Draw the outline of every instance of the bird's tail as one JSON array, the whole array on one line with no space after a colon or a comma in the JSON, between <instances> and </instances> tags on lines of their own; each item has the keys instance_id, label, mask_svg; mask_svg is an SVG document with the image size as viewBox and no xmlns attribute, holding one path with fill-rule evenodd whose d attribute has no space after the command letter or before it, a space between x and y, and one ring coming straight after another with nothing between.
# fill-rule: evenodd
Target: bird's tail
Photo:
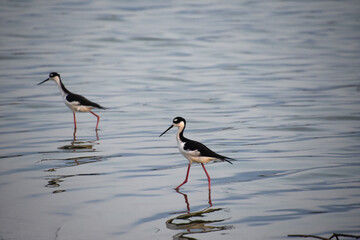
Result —
<instances>
[{"instance_id":1,"label":"bird's tail","mask_svg":"<svg viewBox=\"0 0 360 240\"><path fill-rule=\"evenodd\" d=\"M95 107L99 108L100 109L104 109L102 110L110 109L108 107L104 107L98 104L97 103Z\"/></svg>"},{"instance_id":2,"label":"bird's tail","mask_svg":"<svg viewBox=\"0 0 360 240\"><path fill-rule=\"evenodd\" d=\"M223 160L231 164L234 164L229 160L236 161L235 159L227 157L223 158Z\"/></svg>"}]
</instances>

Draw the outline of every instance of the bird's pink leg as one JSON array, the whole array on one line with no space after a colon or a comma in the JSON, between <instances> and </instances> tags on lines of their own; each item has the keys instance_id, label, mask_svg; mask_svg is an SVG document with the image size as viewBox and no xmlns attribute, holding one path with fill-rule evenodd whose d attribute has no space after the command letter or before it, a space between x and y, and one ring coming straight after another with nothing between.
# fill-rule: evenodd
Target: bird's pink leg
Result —
<instances>
[{"instance_id":1,"label":"bird's pink leg","mask_svg":"<svg viewBox=\"0 0 360 240\"><path fill-rule=\"evenodd\" d=\"M75 131L73 132L76 132L77 127L76 124L76 119L75 112L73 112L74 125L74 129Z\"/></svg>"},{"instance_id":2,"label":"bird's pink leg","mask_svg":"<svg viewBox=\"0 0 360 240\"><path fill-rule=\"evenodd\" d=\"M75 112L73 112L74 124L73 141L74 140L75 142L76 138L76 130L77 132L76 119Z\"/></svg>"},{"instance_id":3,"label":"bird's pink leg","mask_svg":"<svg viewBox=\"0 0 360 240\"><path fill-rule=\"evenodd\" d=\"M208 172L207 172L205 167L203 163L201 163L202 166L206 174L208 179L208 184L210 190L211 188L211 180L209 175Z\"/></svg>"},{"instance_id":4,"label":"bird's pink leg","mask_svg":"<svg viewBox=\"0 0 360 240\"><path fill-rule=\"evenodd\" d=\"M189 163L187 171L186 177L183 183L176 187L175 189L177 190L183 185L186 183L187 183L190 169L191 165L191 163Z\"/></svg>"},{"instance_id":5,"label":"bird's pink leg","mask_svg":"<svg viewBox=\"0 0 360 240\"><path fill-rule=\"evenodd\" d=\"M95 117L96 115L97 119L96 130L98 129L98 126L100 118L98 115L91 111L88 112L92 113Z\"/></svg>"}]
</instances>

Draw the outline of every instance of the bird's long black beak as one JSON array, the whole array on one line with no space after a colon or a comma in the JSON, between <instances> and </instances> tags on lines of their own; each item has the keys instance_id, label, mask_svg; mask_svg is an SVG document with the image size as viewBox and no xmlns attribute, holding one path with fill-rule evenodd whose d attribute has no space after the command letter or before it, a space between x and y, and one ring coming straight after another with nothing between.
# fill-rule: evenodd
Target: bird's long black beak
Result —
<instances>
[{"instance_id":1,"label":"bird's long black beak","mask_svg":"<svg viewBox=\"0 0 360 240\"><path fill-rule=\"evenodd\" d=\"M48 78L43 81L37 84L38 85L39 85L49 80L51 78Z\"/></svg>"},{"instance_id":2,"label":"bird's long black beak","mask_svg":"<svg viewBox=\"0 0 360 240\"><path fill-rule=\"evenodd\" d=\"M171 125L168 129L163 132L159 137L160 137L172 128L174 125Z\"/></svg>"}]
</instances>

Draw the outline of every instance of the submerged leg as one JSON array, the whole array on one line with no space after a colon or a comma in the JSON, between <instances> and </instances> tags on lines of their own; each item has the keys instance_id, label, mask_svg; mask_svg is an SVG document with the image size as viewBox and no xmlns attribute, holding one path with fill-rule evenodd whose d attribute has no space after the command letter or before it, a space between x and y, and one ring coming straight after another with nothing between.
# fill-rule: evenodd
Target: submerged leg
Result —
<instances>
[{"instance_id":1,"label":"submerged leg","mask_svg":"<svg viewBox=\"0 0 360 240\"><path fill-rule=\"evenodd\" d=\"M177 190L178 189L188 181L189 171L190 171L191 163L189 163L187 171L186 177L184 181L184 182L175 188Z\"/></svg>"},{"instance_id":2,"label":"submerged leg","mask_svg":"<svg viewBox=\"0 0 360 240\"><path fill-rule=\"evenodd\" d=\"M209 198L208 202L210 206L208 207L212 207L211 193L211 189L209 187L208 192L208 198Z\"/></svg>"},{"instance_id":3,"label":"submerged leg","mask_svg":"<svg viewBox=\"0 0 360 240\"><path fill-rule=\"evenodd\" d=\"M96 115L97 119L96 130L98 129L98 126L100 118L98 115L91 111L88 112L92 113L95 117Z\"/></svg>"},{"instance_id":4,"label":"submerged leg","mask_svg":"<svg viewBox=\"0 0 360 240\"><path fill-rule=\"evenodd\" d=\"M202 166L206 174L208 179L208 184L210 190L211 188L211 180L209 175L208 172L207 172L205 167L203 163L201 163Z\"/></svg>"},{"instance_id":5,"label":"submerged leg","mask_svg":"<svg viewBox=\"0 0 360 240\"><path fill-rule=\"evenodd\" d=\"M74 129L73 136L73 141L76 141L76 129Z\"/></svg>"}]
</instances>

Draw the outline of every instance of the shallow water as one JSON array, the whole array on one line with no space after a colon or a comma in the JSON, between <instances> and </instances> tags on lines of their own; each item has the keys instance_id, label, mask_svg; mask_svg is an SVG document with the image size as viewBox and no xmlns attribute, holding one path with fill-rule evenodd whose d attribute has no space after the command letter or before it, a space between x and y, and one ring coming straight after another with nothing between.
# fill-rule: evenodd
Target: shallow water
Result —
<instances>
[{"instance_id":1,"label":"shallow water","mask_svg":"<svg viewBox=\"0 0 360 240\"><path fill-rule=\"evenodd\" d=\"M360 220L360 123L360 59L360 5L355 1L172 1L84 1L77 3L70 1L3 1L0 7L0 120L0 239L271 239L287 239L287 234L311 234L329 236L334 232L359 234ZM175 129L158 138L176 116L187 118L186 136L202 142L219 153L237 159L232 165L225 163L208 163L207 168L212 180L212 189L208 191L206 177L201 167L193 164L188 183L177 192L173 189L185 179L187 163L176 148ZM51 82L37 86L52 71L59 71L66 87L110 109L95 112L101 116L98 133L94 131L97 118L87 113L77 113L78 128L74 139L72 114L62 103L57 87Z\"/></svg>"}]
</instances>

